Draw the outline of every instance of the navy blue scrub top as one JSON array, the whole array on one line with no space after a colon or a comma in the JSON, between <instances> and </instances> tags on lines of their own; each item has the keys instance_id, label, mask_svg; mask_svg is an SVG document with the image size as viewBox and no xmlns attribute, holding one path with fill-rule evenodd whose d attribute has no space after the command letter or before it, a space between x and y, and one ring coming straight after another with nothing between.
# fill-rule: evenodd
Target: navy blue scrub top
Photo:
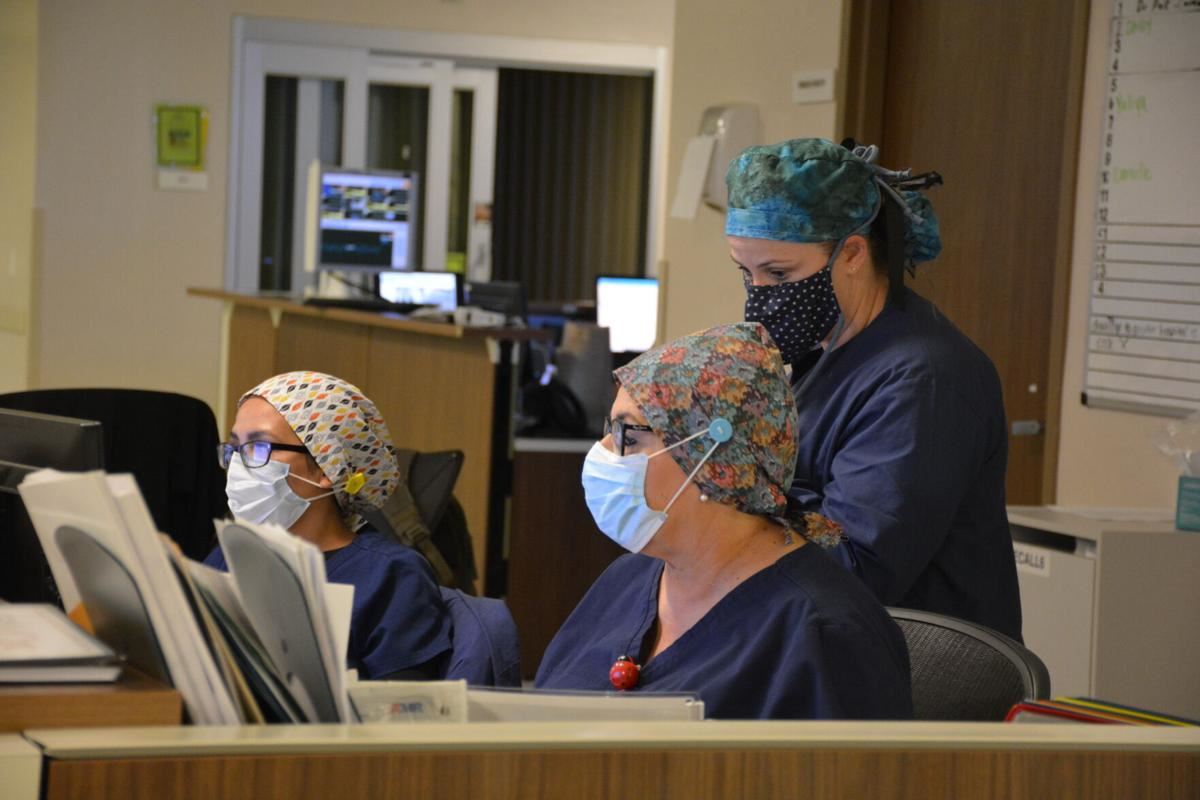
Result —
<instances>
[{"instance_id":1,"label":"navy blue scrub top","mask_svg":"<svg viewBox=\"0 0 1200 800\"><path fill-rule=\"evenodd\" d=\"M638 692L691 692L703 698L706 717L730 719L904 719L913 716L906 642L898 627L860 582L845 572L817 546L808 543L736 586L687 632L642 667ZM612 563L591 588L550 643L537 673L536 686L549 689L613 691L608 671L621 654L636 661L654 630L662 560L627 553Z\"/></svg>"},{"instance_id":2,"label":"navy blue scrub top","mask_svg":"<svg viewBox=\"0 0 1200 800\"><path fill-rule=\"evenodd\" d=\"M1005 506L1007 434L1000 381L991 360L928 301L908 290L903 305L888 304L874 321L845 344L820 356L814 365L795 365L793 377L801 433L794 482L789 495L802 509L821 513L843 526L849 541L832 551L843 564L862 579L884 605L926 610L972 620L1021 641L1021 613L1013 550Z\"/></svg>"},{"instance_id":3,"label":"navy blue scrub top","mask_svg":"<svg viewBox=\"0 0 1200 800\"><path fill-rule=\"evenodd\" d=\"M451 620L430 566L421 555L392 537L364 526L347 546L325 553L326 574L328 582L350 584L355 586L346 666L357 670L361 679L381 679L400 671L420 666L451 649ZM203 562L217 569L228 570L222 553L218 547Z\"/></svg>"}]
</instances>

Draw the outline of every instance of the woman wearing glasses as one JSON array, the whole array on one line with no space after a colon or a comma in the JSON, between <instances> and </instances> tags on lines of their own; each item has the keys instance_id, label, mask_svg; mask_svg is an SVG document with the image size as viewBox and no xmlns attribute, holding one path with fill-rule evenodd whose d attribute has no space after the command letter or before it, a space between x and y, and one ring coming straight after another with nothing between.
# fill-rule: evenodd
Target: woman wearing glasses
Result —
<instances>
[{"instance_id":1,"label":"woman wearing glasses","mask_svg":"<svg viewBox=\"0 0 1200 800\"><path fill-rule=\"evenodd\" d=\"M586 500L600 530L631 553L616 560L594 584L549 645L538 672L537 685L542 688L696 693L704 700L706 716L720 718L903 718L912 716L907 649L901 632L868 588L822 551L841 540L839 529L820 515L788 516L785 492L791 483L799 433L795 406L779 352L760 324L739 323L688 336L639 357L613 374L619 386L605 437L587 455L582 478Z\"/></svg>"},{"instance_id":2,"label":"woman wearing glasses","mask_svg":"<svg viewBox=\"0 0 1200 800\"><path fill-rule=\"evenodd\" d=\"M388 429L373 403L351 384L332 376L314 372L292 372L270 378L242 396L229 440L220 449L221 464L227 469L227 496L233 517L257 523L275 523L325 552L327 580L355 586L347 664L365 679L435 679L444 677L451 650L451 620L430 567L422 556L389 535L373 530L357 512L367 506L381 507L401 479ZM205 560L211 567L227 568L219 547Z\"/></svg>"}]
</instances>

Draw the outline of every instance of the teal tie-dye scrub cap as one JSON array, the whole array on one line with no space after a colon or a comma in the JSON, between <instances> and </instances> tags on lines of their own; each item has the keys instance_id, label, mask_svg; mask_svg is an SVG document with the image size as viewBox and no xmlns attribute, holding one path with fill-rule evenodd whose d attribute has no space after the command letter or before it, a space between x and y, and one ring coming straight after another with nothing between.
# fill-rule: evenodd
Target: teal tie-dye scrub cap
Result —
<instances>
[{"instance_id":1,"label":"teal tie-dye scrub cap","mask_svg":"<svg viewBox=\"0 0 1200 800\"><path fill-rule=\"evenodd\" d=\"M879 212L885 194L897 203L904 216L904 267L936 258L941 248L938 221L927 199L909 187L921 184L921 177L914 179L909 171L894 172L873 164L878 151L873 147L847 148L824 139L809 138L747 148L730 163L726 176L728 205L725 233L729 236L806 243L838 241L854 233L863 233Z\"/></svg>"}]
</instances>

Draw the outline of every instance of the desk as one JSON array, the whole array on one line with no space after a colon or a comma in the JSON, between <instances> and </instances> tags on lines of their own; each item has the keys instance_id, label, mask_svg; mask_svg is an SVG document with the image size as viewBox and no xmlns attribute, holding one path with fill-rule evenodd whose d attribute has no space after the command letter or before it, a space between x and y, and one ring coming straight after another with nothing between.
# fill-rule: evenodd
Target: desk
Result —
<instances>
[{"instance_id":1,"label":"desk","mask_svg":"<svg viewBox=\"0 0 1200 800\"><path fill-rule=\"evenodd\" d=\"M519 631L523 679L532 680L547 646L564 621L607 566L625 551L597 529L585 502L580 479L584 458L596 440L517 438L515 444L507 601Z\"/></svg>"},{"instance_id":2,"label":"desk","mask_svg":"<svg viewBox=\"0 0 1200 800\"><path fill-rule=\"evenodd\" d=\"M188 295L219 300L224 304L220 373L222 406L217 412L221 430L227 430L235 415L239 395L269 376L293 370L313 370L331 373L356 385L373 400L386 420L396 447L425 451L460 449L466 456L455 493L463 507L472 536L478 575L484 576L488 593L503 589L503 545L510 477L514 372L513 343L549 337L546 332L522 329L485 329L408 319L399 315L306 306L290 298L190 288Z\"/></svg>"},{"instance_id":3,"label":"desk","mask_svg":"<svg viewBox=\"0 0 1200 800\"><path fill-rule=\"evenodd\" d=\"M1200 730L1090 725L1031 725L870 722L644 722L439 725L281 726L161 729L33 730L26 735L47 757L45 798L247 798L516 798L567 797L578 800L636 797L704 799L784 796L810 799L892 797L1047 798L1051 797L1194 798L1200 795Z\"/></svg>"},{"instance_id":4,"label":"desk","mask_svg":"<svg viewBox=\"0 0 1200 800\"><path fill-rule=\"evenodd\" d=\"M1176 531L1170 522L1128 522L1098 519L1043 507L1009 506L1008 516L1018 562L1025 643L1044 660L1050 672L1053 695L1091 696L1200 719L1200 534Z\"/></svg>"},{"instance_id":5,"label":"desk","mask_svg":"<svg viewBox=\"0 0 1200 800\"><path fill-rule=\"evenodd\" d=\"M35 800L39 798L42 758L40 750L22 737L16 734L0 734L0 795L7 800Z\"/></svg>"},{"instance_id":6,"label":"desk","mask_svg":"<svg viewBox=\"0 0 1200 800\"><path fill-rule=\"evenodd\" d=\"M179 725L182 720L182 699L178 691L141 675L127 668L116 682L111 683L47 684L0 684L0 732L18 732L28 728L113 726L118 725Z\"/></svg>"}]
</instances>

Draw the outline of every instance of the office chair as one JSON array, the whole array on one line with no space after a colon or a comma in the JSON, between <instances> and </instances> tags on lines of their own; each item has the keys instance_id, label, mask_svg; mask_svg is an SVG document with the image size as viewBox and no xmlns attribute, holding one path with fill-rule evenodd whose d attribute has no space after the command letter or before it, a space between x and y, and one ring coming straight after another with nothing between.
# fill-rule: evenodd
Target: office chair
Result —
<instances>
[{"instance_id":1,"label":"office chair","mask_svg":"<svg viewBox=\"0 0 1200 800\"><path fill-rule=\"evenodd\" d=\"M1012 705L1025 699L1044 699L1050 695L1049 672L1039 657L1019 643L982 625L941 614L901 608L887 608L889 613L902 630L908 646L912 676L912 688L915 718L921 720L1002 721Z\"/></svg>"},{"instance_id":2,"label":"office chair","mask_svg":"<svg viewBox=\"0 0 1200 800\"><path fill-rule=\"evenodd\" d=\"M518 635L516 625L505 603L498 599L472 596L454 589L441 587L441 593L451 617L453 626L451 658L445 680L464 679L471 685L507 687L520 687L521 681Z\"/></svg>"},{"instance_id":3,"label":"office chair","mask_svg":"<svg viewBox=\"0 0 1200 800\"><path fill-rule=\"evenodd\" d=\"M0 395L0 407L94 420L101 422L106 472L133 474L158 529L171 537L189 558L201 560L215 544L213 519L227 516L224 473L215 456L219 437L214 414L203 400L169 392L106 388L74 388L25 391Z\"/></svg>"},{"instance_id":4,"label":"office chair","mask_svg":"<svg viewBox=\"0 0 1200 800\"><path fill-rule=\"evenodd\" d=\"M460 589L473 595L476 576L473 547L464 511L452 492L463 463L463 451L418 452L406 449L396 449L396 458L402 480L381 508L360 510L361 514L379 531L391 534L404 544L417 550L427 559L441 585Z\"/></svg>"}]
</instances>

